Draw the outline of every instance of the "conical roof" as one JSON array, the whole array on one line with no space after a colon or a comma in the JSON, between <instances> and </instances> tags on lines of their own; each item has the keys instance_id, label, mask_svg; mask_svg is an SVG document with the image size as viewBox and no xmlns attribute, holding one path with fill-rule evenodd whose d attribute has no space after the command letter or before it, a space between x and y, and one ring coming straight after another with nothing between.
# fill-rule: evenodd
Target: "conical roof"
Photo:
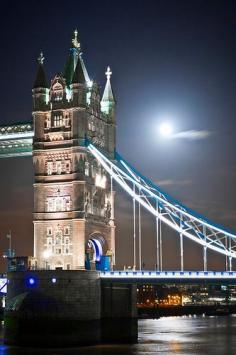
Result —
<instances>
[{"instance_id":1,"label":"conical roof","mask_svg":"<svg viewBox=\"0 0 236 355\"><path fill-rule=\"evenodd\" d=\"M79 57L77 61L77 63L72 80L72 84L79 83L85 84L86 82L85 76L84 73L81 62L80 57Z\"/></svg>"},{"instance_id":2,"label":"conical roof","mask_svg":"<svg viewBox=\"0 0 236 355\"><path fill-rule=\"evenodd\" d=\"M68 87L73 83L85 83L85 82L89 83L90 81L88 73L83 60L82 55L80 43L78 40L78 32L76 29L74 32L74 36L72 39L72 44L70 50L69 56L65 67L64 74L64 78L66 79L66 83Z\"/></svg>"},{"instance_id":3,"label":"conical roof","mask_svg":"<svg viewBox=\"0 0 236 355\"><path fill-rule=\"evenodd\" d=\"M65 68L64 73L63 75L66 81L66 85L69 86L71 83L73 78L75 67L75 56L76 54L74 49L72 47L70 50L69 56L67 60Z\"/></svg>"},{"instance_id":4,"label":"conical roof","mask_svg":"<svg viewBox=\"0 0 236 355\"><path fill-rule=\"evenodd\" d=\"M106 84L102 98L102 102L115 102L115 101L111 85L110 78L112 73L109 66L108 65L106 73L107 79Z\"/></svg>"},{"instance_id":5,"label":"conical roof","mask_svg":"<svg viewBox=\"0 0 236 355\"><path fill-rule=\"evenodd\" d=\"M46 78L45 72L44 71L43 62L44 60L43 53L41 53L39 59L38 57L38 62L39 64L37 73L36 78L34 83L33 88L48 88L48 84Z\"/></svg>"}]
</instances>

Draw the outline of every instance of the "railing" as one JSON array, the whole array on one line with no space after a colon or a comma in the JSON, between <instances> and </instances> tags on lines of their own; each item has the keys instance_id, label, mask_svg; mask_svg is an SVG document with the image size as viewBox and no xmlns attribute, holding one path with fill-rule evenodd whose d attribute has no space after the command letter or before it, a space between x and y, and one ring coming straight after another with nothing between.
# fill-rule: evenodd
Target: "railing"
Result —
<instances>
[{"instance_id":1,"label":"railing","mask_svg":"<svg viewBox=\"0 0 236 355\"><path fill-rule=\"evenodd\" d=\"M102 279L161 279L218 279L236 279L236 272L230 271L161 271L139 271L141 270L133 271L127 271L104 271L99 274Z\"/></svg>"}]
</instances>

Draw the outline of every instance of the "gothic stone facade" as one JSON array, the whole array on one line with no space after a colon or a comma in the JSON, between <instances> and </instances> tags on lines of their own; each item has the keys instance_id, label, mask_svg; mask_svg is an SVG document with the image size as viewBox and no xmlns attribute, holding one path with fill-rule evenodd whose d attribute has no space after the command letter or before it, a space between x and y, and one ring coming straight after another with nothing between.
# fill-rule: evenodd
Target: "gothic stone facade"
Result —
<instances>
[{"instance_id":1,"label":"gothic stone facade","mask_svg":"<svg viewBox=\"0 0 236 355\"><path fill-rule=\"evenodd\" d=\"M39 59L39 66L33 90L33 116L34 128L33 159L35 179L34 188L34 254L39 268L83 269L85 265L85 254L87 249L91 251L91 245L90 241L96 239L102 248L102 253L110 255L114 264L115 242L114 205L114 197L110 187L110 179L104 170L87 150L85 142L87 138L104 150L112 157L114 153L115 141L114 101L110 83L110 69L107 73L107 81L102 100L97 84L90 81L80 53L80 46L76 31L64 73L55 76L48 88L43 66L43 55Z\"/></svg>"}]
</instances>

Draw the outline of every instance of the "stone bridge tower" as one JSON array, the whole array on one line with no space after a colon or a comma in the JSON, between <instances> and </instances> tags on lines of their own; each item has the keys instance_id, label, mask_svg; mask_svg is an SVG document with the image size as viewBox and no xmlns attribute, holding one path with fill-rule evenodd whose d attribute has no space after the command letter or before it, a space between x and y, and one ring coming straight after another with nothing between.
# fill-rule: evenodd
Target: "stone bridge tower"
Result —
<instances>
[{"instance_id":1,"label":"stone bridge tower","mask_svg":"<svg viewBox=\"0 0 236 355\"><path fill-rule=\"evenodd\" d=\"M44 58L42 52L39 58L38 70L33 89L33 115L34 127L33 158L35 179L34 188L34 254L39 268L56 269L82 269L96 266L101 268L101 262L108 259L105 255L110 256L111 264L114 264L115 256L114 194L111 190L110 179L103 169L87 150L86 145L86 139L90 140L98 147L102 148L112 158L114 153L115 145L115 102L110 82L111 72L109 66L106 72L107 80L102 98L101 98L98 84L90 80L84 64L76 31L75 31L64 72L56 75L48 86L43 64Z\"/></svg>"}]
</instances>

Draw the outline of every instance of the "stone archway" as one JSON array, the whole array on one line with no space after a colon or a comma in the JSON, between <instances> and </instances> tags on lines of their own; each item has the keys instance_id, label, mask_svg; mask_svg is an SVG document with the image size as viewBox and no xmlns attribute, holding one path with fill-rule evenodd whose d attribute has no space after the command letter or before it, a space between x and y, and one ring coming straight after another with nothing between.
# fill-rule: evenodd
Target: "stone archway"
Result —
<instances>
[{"instance_id":1,"label":"stone archway","mask_svg":"<svg viewBox=\"0 0 236 355\"><path fill-rule=\"evenodd\" d=\"M55 270L63 270L63 265L62 261L58 260L55 264Z\"/></svg>"},{"instance_id":2,"label":"stone archway","mask_svg":"<svg viewBox=\"0 0 236 355\"><path fill-rule=\"evenodd\" d=\"M104 258L106 258L107 247L107 243L104 236L100 233L92 233L94 234L90 235L88 240L87 240L85 248L86 252L86 263L85 268L88 269L95 269L100 270L100 264L104 262Z\"/></svg>"}]
</instances>

